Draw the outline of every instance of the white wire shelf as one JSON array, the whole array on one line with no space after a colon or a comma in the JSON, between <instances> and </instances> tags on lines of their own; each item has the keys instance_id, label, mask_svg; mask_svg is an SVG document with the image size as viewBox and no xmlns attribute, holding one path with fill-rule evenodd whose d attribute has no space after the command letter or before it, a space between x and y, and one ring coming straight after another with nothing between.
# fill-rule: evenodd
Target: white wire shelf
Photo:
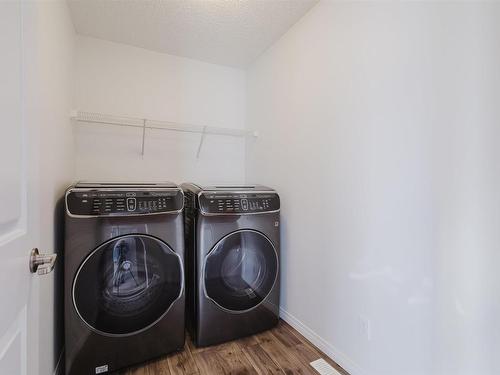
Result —
<instances>
[{"instance_id":1,"label":"white wire shelf","mask_svg":"<svg viewBox=\"0 0 500 375\"><path fill-rule=\"evenodd\" d=\"M197 157L199 157L204 140L206 135L213 135L237 137L258 137L257 132L240 129L236 129L208 126L203 126L165 121L154 120L150 119L111 115L93 112L77 111L73 111L71 115L71 119L79 123L96 124L101 124L113 126L130 127L138 128L142 129L142 140L141 155L144 155L145 149L146 129L187 133L201 134L200 141L197 152Z\"/></svg>"}]
</instances>

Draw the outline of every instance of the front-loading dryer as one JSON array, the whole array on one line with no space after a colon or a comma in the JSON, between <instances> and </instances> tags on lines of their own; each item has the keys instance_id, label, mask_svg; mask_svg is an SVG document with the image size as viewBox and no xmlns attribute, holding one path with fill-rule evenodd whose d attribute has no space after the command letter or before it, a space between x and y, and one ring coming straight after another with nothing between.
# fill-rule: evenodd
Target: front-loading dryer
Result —
<instances>
[{"instance_id":1,"label":"front-loading dryer","mask_svg":"<svg viewBox=\"0 0 500 375\"><path fill-rule=\"evenodd\" d=\"M185 313L184 272L183 192L177 185L169 183L135 184L96 183L78 183L67 190L65 197L65 284L64 288L65 310L65 355L66 375L97 374L110 372L182 349L184 345L185 330L184 319Z\"/></svg>"},{"instance_id":2,"label":"front-loading dryer","mask_svg":"<svg viewBox=\"0 0 500 375\"><path fill-rule=\"evenodd\" d=\"M280 282L279 278L280 234L280 199L275 190L262 186L201 186L190 183L182 184L185 196L186 273L186 294L187 327L195 344L199 346L206 346L223 342L264 331L276 325L279 319L279 296Z\"/></svg>"}]
</instances>

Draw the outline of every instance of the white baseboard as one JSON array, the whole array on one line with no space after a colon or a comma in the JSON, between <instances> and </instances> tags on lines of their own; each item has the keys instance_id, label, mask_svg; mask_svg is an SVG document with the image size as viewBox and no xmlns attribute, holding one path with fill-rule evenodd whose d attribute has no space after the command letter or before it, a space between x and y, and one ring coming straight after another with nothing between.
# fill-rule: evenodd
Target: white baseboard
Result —
<instances>
[{"instance_id":1,"label":"white baseboard","mask_svg":"<svg viewBox=\"0 0 500 375\"><path fill-rule=\"evenodd\" d=\"M280 317L306 338L319 349L327 355L334 361L352 375L367 375L367 372L365 371L346 355L337 349L323 338L291 314L282 308L280 308Z\"/></svg>"},{"instance_id":2,"label":"white baseboard","mask_svg":"<svg viewBox=\"0 0 500 375\"><path fill-rule=\"evenodd\" d=\"M63 361L64 349L63 349L60 354L54 370L53 375L62 375L63 373L63 367L62 365Z\"/></svg>"}]
</instances>

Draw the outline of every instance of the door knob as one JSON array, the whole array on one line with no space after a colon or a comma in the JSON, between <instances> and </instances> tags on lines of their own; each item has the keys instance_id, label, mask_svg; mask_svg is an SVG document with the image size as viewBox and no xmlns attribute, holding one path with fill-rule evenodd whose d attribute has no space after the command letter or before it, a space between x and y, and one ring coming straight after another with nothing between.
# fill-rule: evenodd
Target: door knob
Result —
<instances>
[{"instance_id":1,"label":"door knob","mask_svg":"<svg viewBox=\"0 0 500 375\"><path fill-rule=\"evenodd\" d=\"M50 273L53 269L57 258L57 254L40 254L38 248L31 249L30 259L30 263L29 265L31 273L36 273L39 275L44 275Z\"/></svg>"}]
</instances>

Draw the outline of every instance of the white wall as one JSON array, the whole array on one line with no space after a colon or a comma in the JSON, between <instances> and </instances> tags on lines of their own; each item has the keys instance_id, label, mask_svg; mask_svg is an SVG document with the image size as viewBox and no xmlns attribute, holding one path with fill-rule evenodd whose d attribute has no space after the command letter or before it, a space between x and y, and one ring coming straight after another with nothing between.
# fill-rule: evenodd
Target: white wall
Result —
<instances>
[{"instance_id":1,"label":"white wall","mask_svg":"<svg viewBox=\"0 0 500 375\"><path fill-rule=\"evenodd\" d=\"M282 195L282 300L283 316L353 374L499 374L500 364L494 359L500 347L500 288L498 243L500 203L498 196L500 180L499 158L500 84L500 9L498 4L362 3L322 1L250 67L248 72L247 127L260 131L260 139L247 142L247 180L273 185Z\"/></svg>"},{"instance_id":2,"label":"white wall","mask_svg":"<svg viewBox=\"0 0 500 375\"><path fill-rule=\"evenodd\" d=\"M243 70L220 66L86 37L78 37L76 66L77 74L75 109L79 110L200 125L243 128L245 120L245 74ZM172 180L179 183L187 180L202 181L244 181L244 140L240 138L213 136L207 136L199 159L195 159L201 135L166 132L147 130L145 157L140 158L142 129L108 127L99 125L75 125L77 144L77 178L88 180Z\"/></svg>"},{"instance_id":3,"label":"white wall","mask_svg":"<svg viewBox=\"0 0 500 375\"><path fill-rule=\"evenodd\" d=\"M31 135L37 140L36 145L39 154L37 191L39 203L39 219L40 231L37 245L42 252L56 252L60 255L54 272L48 275L35 277L39 293L38 334L37 352L29 355L38 355L39 363L36 373L43 375L53 374L63 349L63 319L62 278L63 272L62 245L62 217L59 202L66 188L74 180L74 139L69 115L72 105L75 34L67 6L66 1L53 1L49 2L24 2L23 31L25 70L25 94L26 116L25 121L34 124L33 128L38 130Z\"/></svg>"}]
</instances>

